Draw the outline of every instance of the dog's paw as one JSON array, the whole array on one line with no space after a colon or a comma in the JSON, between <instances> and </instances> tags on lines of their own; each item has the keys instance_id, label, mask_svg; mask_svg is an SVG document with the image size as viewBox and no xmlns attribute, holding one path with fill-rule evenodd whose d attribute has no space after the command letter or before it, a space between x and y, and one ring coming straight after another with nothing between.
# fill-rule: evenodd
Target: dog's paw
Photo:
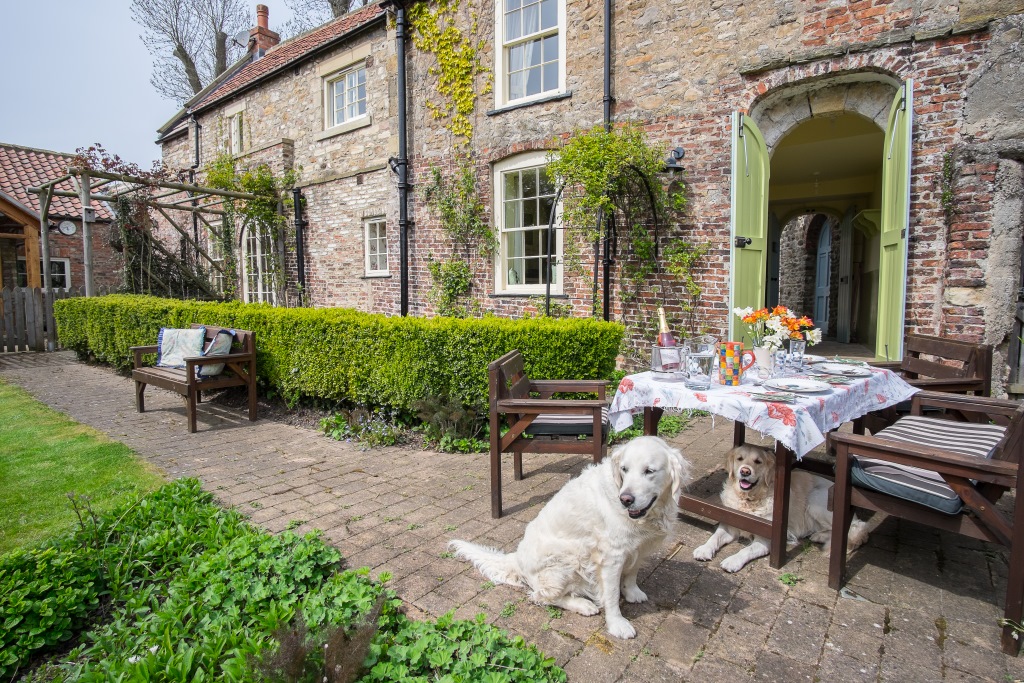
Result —
<instances>
[{"instance_id":1,"label":"dog's paw","mask_svg":"<svg viewBox=\"0 0 1024 683\"><path fill-rule=\"evenodd\" d=\"M564 600L559 605L584 616L592 616L599 613L600 607L592 601L582 597L574 596Z\"/></svg>"},{"instance_id":2,"label":"dog's paw","mask_svg":"<svg viewBox=\"0 0 1024 683\"><path fill-rule=\"evenodd\" d=\"M721 561L721 567L725 572L734 573L739 571L746 565L746 559L734 555Z\"/></svg>"},{"instance_id":3,"label":"dog's paw","mask_svg":"<svg viewBox=\"0 0 1024 683\"><path fill-rule=\"evenodd\" d=\"M628 620L622 617L617 617L613 619L608 619L607 624L608 632L613 636L622 639L630 639L636 637L636 630Z\"/></svg>"},{"instance_id":4,"label":"dog's paw","mask_svg":"<svg viewBox=\"0 0 1024 683\"><path fill-rule=\"evenodd\" d=\"M692 554L694 559L700 561L708 561L712 560L715 554L715 550L707 544L704 544L694 549Z\"/></svg>"},{"instance_id":5,"label":"dog's paw","mask_svg":"<svg viewBox=\"0 0 1024 683\"><path fill-rule=\"evenodd\" d=\"M639 603L646 602L648 598L647 594L637 586L633 586L631 587L624 587L622 590L622 594L626 601L630 603Z\"/></svg>"}]
</instances>

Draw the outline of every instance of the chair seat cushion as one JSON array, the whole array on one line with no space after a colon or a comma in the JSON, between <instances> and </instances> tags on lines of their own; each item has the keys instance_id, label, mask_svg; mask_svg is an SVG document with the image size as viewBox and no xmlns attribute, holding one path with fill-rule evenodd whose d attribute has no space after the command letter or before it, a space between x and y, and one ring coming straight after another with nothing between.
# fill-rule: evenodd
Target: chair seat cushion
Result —
<instances>
[{"instance_id":1,"label":"chair seat cushion","mask_svg":"<svg viewBox=\"0 0 1024 683\"><path fill-rule=\"evenodd\" d=\"M524 432L527 434L539 436L592 436L593 428L593 420L591 415L577 414L541 413ZM602 408L602 438L606 438L610 424L607 408Z\"/></svg>"},{"instance_id":2,"label":"chair seat cushion","mask_svg":"<svg viewBox=\"0 0 1024 683\"><path fill-rule=\"evenodd\" d=\"M851 478L854 484L911 501L950 515L958 514L963 508L962 501L937 473L919 468L863 457L855 457L851 470ZM877 438L936 448L955 453L989 459L1005 433L1005 428L998 425L956 422L942 419L916 416L906 416L876 434Z\"/></svg>"}]
</instances>

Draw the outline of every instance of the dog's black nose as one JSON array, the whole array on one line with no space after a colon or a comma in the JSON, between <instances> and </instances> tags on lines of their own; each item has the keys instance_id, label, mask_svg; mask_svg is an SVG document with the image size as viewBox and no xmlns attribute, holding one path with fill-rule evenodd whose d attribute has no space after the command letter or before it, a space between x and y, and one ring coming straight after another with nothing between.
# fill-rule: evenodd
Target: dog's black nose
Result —
<instances>
[{"instance_id":1,"label":"dog's black nose","mask_svg":"<svg viewBox=\"0 0 1024 683\"><path fill-rule=\"evenodd\" d=\"M620 495L619 499L623 506L628 508L634 503L635 499L632 495L627 493Z\"/></svg>"}]
</instances>

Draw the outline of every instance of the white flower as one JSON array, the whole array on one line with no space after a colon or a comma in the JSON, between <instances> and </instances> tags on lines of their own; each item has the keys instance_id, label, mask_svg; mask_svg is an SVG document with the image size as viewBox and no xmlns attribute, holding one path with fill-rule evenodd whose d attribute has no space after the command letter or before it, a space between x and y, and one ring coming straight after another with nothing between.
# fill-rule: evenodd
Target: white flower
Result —
<instances>
[{"instance_id":1,"label":"white flower","mask_svg":"<svg viewBox=\"0 0 1024 683\"><path fill-rule=\"evenodd\" d=\"M742 318L748 316L753 313L754 309L752 307L740 308L738 307L733 309L733 313Z\"/></svg>"},{"instance_id":2,"label":"white flower","mask_svg":"<svg viewBox=\"0 0 1024 683\"><path fill-rule=\"evenodd\" d=\"M822 333L820 329L814 328L806 332L806 338L809 345L814 345L820 343L822 338Z\"/></svg>"}]
</instances>

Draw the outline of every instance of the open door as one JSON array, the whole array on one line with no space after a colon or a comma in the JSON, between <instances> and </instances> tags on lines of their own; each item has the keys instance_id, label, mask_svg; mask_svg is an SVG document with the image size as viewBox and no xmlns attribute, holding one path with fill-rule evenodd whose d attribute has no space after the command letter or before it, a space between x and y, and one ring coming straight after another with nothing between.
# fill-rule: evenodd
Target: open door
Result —
<instances>
[{"instance_id":1,"label":"open door","mask_svg":"<svg viewBox=\"0 0 1024 683\"><path fill-rule=\"evenodd\" d=\"M878 360L898 360L902 359L907 260L907 238L909 223L911 145L912 141L912 80L907 80L896 95L891 106L885 131L880 246L878 318L875 353Z\"/></svg>"},{"instance_id":2,"label":"open door","mask_svg":"<svg viewBox=\"0 0 1024 683\"><path fill-rule=\"evenodd\" d=\"M729 339L738 339L736 328L739 318L731 313L735 307L752 307L756 309L765 306L768 247L768 219L767 214L770 159L763 137L751 118L736 111L732 120L731 231L731 277L729 319Z\"/></svg>"}]
</instances>

